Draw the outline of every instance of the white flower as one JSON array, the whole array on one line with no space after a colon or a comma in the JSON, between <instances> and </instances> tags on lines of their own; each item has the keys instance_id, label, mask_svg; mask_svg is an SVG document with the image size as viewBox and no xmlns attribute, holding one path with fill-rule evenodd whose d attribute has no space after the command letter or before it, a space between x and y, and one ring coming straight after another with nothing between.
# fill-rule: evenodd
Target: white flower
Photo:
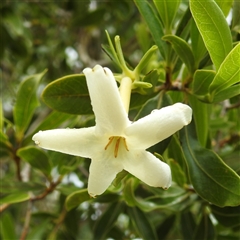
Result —
<instances>
[{"instance_id":1,"label":"white flower","mask_svg":"<svg viewBox=\"0 0 240 240\"><path fill-rule=\"evenodd\" d=\"M33 139L37 145L43 148L60 152L92 159L89 172L88 191L91 196L95 196L103 193L110 185L118 173L124 169L150 186L168 188L171 184L171 171L169 166L157 158L151 153L145 150L173 134L191 121L192 111L190 107L181 103L177 103L159 110L155 110L147 116L133 123L129 120L123 105L117 85L112 72L107 68L103 68L98 65L92 69L88 68L84 69L92 105L96 121L96 126L92 127L77 129L60 129L41 131L34 135Z\"/></svg>"}]
</instances>

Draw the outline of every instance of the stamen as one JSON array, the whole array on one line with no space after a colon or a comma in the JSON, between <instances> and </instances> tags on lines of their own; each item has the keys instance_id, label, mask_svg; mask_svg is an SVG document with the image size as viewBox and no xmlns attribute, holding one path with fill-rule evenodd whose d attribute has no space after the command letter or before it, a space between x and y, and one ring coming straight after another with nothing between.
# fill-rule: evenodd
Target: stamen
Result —
<instances>
[{"instance_id":1,"label":"stamen","mask_svg":"<svg viewBox=\"0 0 240 240\"><path fill-rule=\"evenodd\" d=\"M109 138L109 142L108 143L105 147L104 149L107 150L107 149L112 142L114 138L114 136L113 136Z\"/></svg>"},{"instance_id":2,"label":"stamen","mask_svg":"<svg viewBox=\"0 0 240 240\"><path fill-rule=\"evenodd\" d=\"M126 141L126 138L123 138L124 144L126 150L129 151Z\"/></svg>"},{"instance_id":3,"label":"stamen","mask_svg":"<svg viewBox=\"0 0 240 240\"><path fill-rule=\"evenodd\" d=\"M118 138L117 138L115 147L114 152L114 157L117 158L119 146L120 144L121 137L120 137Z\"/></svg>"}]
</instances>

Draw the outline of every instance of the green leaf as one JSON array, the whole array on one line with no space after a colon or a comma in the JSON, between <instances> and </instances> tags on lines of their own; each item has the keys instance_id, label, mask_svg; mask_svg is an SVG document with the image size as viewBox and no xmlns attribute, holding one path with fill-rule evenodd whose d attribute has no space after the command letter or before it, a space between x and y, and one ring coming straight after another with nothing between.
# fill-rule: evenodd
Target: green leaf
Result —
<instances>
[{"instance_id":1,"label":"green leaf","mask_svg":"<svg viewBox=\"0 0 240 240\"><path fill-rule=\"evenodd\" d=\"M240 84L235 84L237 85L234 85L228 88L223 90L224 91L219 92L215 95L214 96L212 101L214 102L212 103L217 103L225 100L236 96L239 95L240 95Z\"/></svg>"},{"instance_id":2,"label":"green leaf","mask_svg":"<svg viewBox=\"0 0 240 240\"><path fill-rule=\"evenodd\" d=\"M198 239L204 240L215 239L215 229L213 223L212 224L211 220L207 214L203 214L203 215L201 219L199 224L198 224L193 237L192 239L195 240L200 240Z\"/></svg>"},{"instance_id":3,"label":"green leaf","mask_svg":"<svg viewBox=\"0 0 240 240\"><path fill-rule=\"evenodd\" d=\"M157 239L155 230L154 230L153 226L147 217L146 214L136 207L131 207L133 208L129 208L128 211L130 218L133 223L134 226L140 237L141 237L144 239Z\"/></svg>"},{"instance_id":4,"label":"green leaf","mask_svg":"<svg viewBox=\"0 0 240 240\"><path fill-rule=\"evenodd\" d=\"M177 183L178 185L179 186L183 188L187 181L185 174L182 169L181 167L175 160L171 159L170 158L169 162L171 169L173 181Z\"/></svg>"},{"instance_id":5,"label":"green leaf","mask_svg":"<svg viewBox=\"0 0 240 240\"><path fill-rule=\"evenodd\" d=\"M235 0L215 0L217 4L220 8L226 17L227 17L234 1Z\"/></svg>"},{"instance_id":6,"label":"green leaf","mask_svg":"<svg viewBox=\"0 0 240 240\"><path fill-rule=\"evenodd\" d=\"M39 170L48 177L50 176L51 172L51 164L49 160L48 155L41 149L37 147L33 146L26 146L28 147L20 148L17 152L17 156L18 156L27 162L34 168Z\"/></svg>"},{"instance_id":7,"label":"green leaf","mask_svg":"<svg viewBox=\"0 0 240 240\"><path fill-rule=\"evenodd\" d=\"M230 30L225 18L220 8L219 8L214 0L204 0L206 1L198 0L190 0L190 8L194 19L201 35L204 41L205 45L217 70L225 58L232 49L232 39Z\"/></svg>"},{"instance_id":8,"label":"green leaf","mask_svg":"<svg viewBox=\"0 0 240 240\"><path fill-rule=\"evenodd\" d=\"M179 5L181 1L179 0L172 1L166 0L154 0L154 3L162 20L164 26L166 30L166 33L171 34L172 27L173 21L177 12Z\"/></svg>"},{"instance_id":9,"label":"green leaf","mask_svg":"<svg viewBox=\"0 0 240 240\"><path fill-rule=\"evenodd\" d=\"M3 111L2 98L0 98L0 131L3 131L4 118Z\"/></svg>"},{"instance_id":10,"label":"green leaf","mask_svg":"<svg viewBox=\"0 0 240 240\"><path fill-rule=\"evenodd\" d=\"M182 145L186 160L186 163L188 167L191 182L195 190L202 198L211 203L221 207L228 206L236 206L240 204L240 177L229 167L228 167L216 153L208 149L201 147L197 140L196 134L193 121L192 123L180 131Z\"/></svg>"},{"instance_id":11,"label":"green leaf","mask_svg":"<svg viewBox=\"0 0 240 240\"><path fill-rule=\"evenodd\" d=\"M218 71L209 88L210 93L213 94L217 94L217 93L222 91L237 83L240 83L240 43L235 46L222 63Z\"/></svg>"},{"instance_id":12,"label":"green leaf","mask_svg":"<svg viewBox=\"0 0 240 240\"><path fill-rule=\"evenodd\" d=\"M81 204L82 203L86 201L89 201L90 199L90 197L88 193L87 189L81 189L83 190L76 191L71 194L67 197L65 202L65 206L67 210L68 211L69 211L74 208Z\"/></svg>"},{"instance_id":13,"label":"green leaf","mask_svg":"<svg viewBox=\"0 0 240 240\"><path fill-rule=\"evenodd\" d=\"M19 141L22 139L25 131L28 127L29 125L36 108L39 104L39 102L37 96L37 89L40 81L46 72L46 70L42 72L43 73L33 75L24 80L20 85L20 87L17 93L16 102L13 111L14 120L16 127L16 136Z\"/></svg>"},{"instance_id":14,"label":"green leaf","mask_svg":"<svg viewBox=\"0 0 240 240\"><path fill-rule=\"evenodd\" d=\"M16 193L10 194L1 198L0 199L0 204L10 204L22 202L29 200L30 198L29 194L25 192L19 193L20 192Z\"/></svg>"},{"instance_id":15,"label":"green leaf","mask_svg":"<svg viewBox=\"0 0 240 240\"><path fill-rule=\"evenodd\" d=\"M94 233L94 239L99 239L99 240L103 239L107 239L105 237L114 225L118 217L123 211L124 206L122 202L117 202L119 203L114 203L110 204L108 208L106 210L101 216L96 223L93 229Z\"/></svg>"},{"instance_id":16,"label":"green leaf","mask_svg":"<svg viewBox=\"0 0 240 240\"><path fill-rule=\"evenodd\" d=\"M240 206L234 207L230 207L220 208L216 206L212 205L211 204L211 209L214 216L216 218L218 222L224 226L229 228L230 227L235 227L240 225Z\"/></svg>"},{"instance_id":17,"label":"green leaf","mask_svg":"<svg viewBox=\"0 0 240 240\"><path fill-rule=\"evenodd\" d=\"M181 232L184 240L185 239L193 239L194 232L196 228L196 225L195 220L192 213L189 211L185 212L181 212L180 220Z\"/></svg>"},{"instance_id":18,"label":"green leaf","mask_svg":"<svg viewBox=\"0 0 240 240\"><path fill-rule=\"evenodd\" d=\"M193 54L191 49L187 42L181 38L173 35L165 35L162 39L171 43L173 47L173 48L180 58L186 65L186 66L191 74L193 74L195 69L195 62Z\"/></svg>"},{"instance_id":19,"label":"green leaf","mask_svg":"<svg viewBox=\"0 0 240 240\"><path fill-rule=\"evenodd\" d=\"M7 136L1 131L0 132L0 150L1 156L0 158L6 156L11 156L12 158L13 154L13 147L11 143L9 141Z\"/></svg>"},{"instance_id":20,"label":"green leaf","mask_svg":"<svg viewBox=\"0 0 240 240\"><path fill-rule=\"evenodd\" d=\"M149 1L145 0L134 0L135 3L141 15L146 22L154 40L159 49L160 52L164 59L165 59L167 54L166 53L167 45L162 39L162 38L164 35L163 27L160 21L157 17L154 11L149 3Z\"/></svg>"},{"instance_id":21,"label":"green leaf","mask_svg":"<svg viewBox=\"0 0 240 240\"><path fill-rule=\"evenodd\" d=\"M45 103L54 110L66 113L73 114L91 114L93 113L89 94L86 82L85 76L82 74L75 74L73 75L69 75L56 80L50 83L44 90L42 94L42 98Z\"/></svg>"},{"instance_id":22,"label":"green leaf","mask_svg":"<svg viewBox=\"0 0 240 240\"><path fill-rule=\"evenodd\" d=\"M1 214L0 221L0 230L1 239L6 240L13 240L17 239L15 232L15 226L14 221L12 217L9 213L8 213L7 212L2 215Z\"/></svg>"},{"instance_id":23,"label":"green leaf","mask_svg":"<svg viewBox=\"0 0 240 240\"><path fill-rule=\"evenodd\" d=\"M209 122L211 105L204 103L200 101L195 97L193 96L189 96L189 101L192 108L193 112L194 121L196 125L196 128L198 139L200 143L203 147L206 147L209 131Z\"/></svg>"},{"instance_id":24,"label":"green leaf","mask_svg":"<svg viewBox=\"0 0 240 240\"><path fill-rule=\"evenodd\" d=\"M211 70L197 70L194 75L193 79L193 83L192 90L193 88L193 93L197 95L204 95L208 94L208 91L209 87L213 80L216 74L215 71Z\"/></svg>"},{"instance_id":25,"label":"green leaf","mask_svg":"<svg viewBox=\"0 0 240 240\"><path fill-rule=\"evenodd\" d=\"M192 19L191 24L191 31L190 29L191 41L192 50L194 57L194 58L196 62L196 66L198 66L200 62L206 53L207 51L206 47L205 47L203 39L197 27L195 22Z\"/></svg>"}]
</instances>

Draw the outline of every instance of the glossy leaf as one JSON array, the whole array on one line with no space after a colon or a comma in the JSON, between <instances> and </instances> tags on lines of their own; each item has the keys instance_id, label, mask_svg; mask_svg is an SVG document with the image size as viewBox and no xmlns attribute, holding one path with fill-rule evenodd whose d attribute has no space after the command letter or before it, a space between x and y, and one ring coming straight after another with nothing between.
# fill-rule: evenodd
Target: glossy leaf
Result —
<instances>
[{"instance_id":1,"label":"glossy leaf","mask_svg":"<svg viewBox=\"0 0 240 240\"><path fill-rule=\"evenodd\" d=\"M56 80L49 84L44 90L42 94L42 98L45 103L54 110L66 113L73 114L91 114L93 113L89 94L86 82L85 76L82 74L76 74L74 75L69 75Z\"/></svg>"},{"instance_id":2,"label":"glossy leaf","mask_svg":"<svg viewBox=\"0 0 240 240\"><path fill-rule=\"evenodd\" d=\"M148 0L134 0L135 3L141 15L146 22L154 40L159 49L160 52L163 57L164 58L165 58L167 54L166 53L167 45L162 39L162 38L164 35L163 27L160 21L157 17Z\"/></svg>"},{"instance_id":3,"label":"glossy leaf","mask_svg":"<svg viewBox=\"0 0 240 240\"><path fill-rule=\"evenodd\" d=\"M48 177L50 176L51 172L51 164L47 155L43 150L37 147L33 146L26 146L28 147L21 148L17 151L17 155L22 159L27 162L34 168L39 170Z\"/></svg>"},{"instance_id":4,"label":"glossy leaf","mask_svg":"<svg viewBox=\"0 0 240 240\"><path fill-rule=\"evenodd\" d=\"M119 203L114 203L110 204L108 208L106 210L101 216L96 223L93 229L95 238L93 239L99 239L99 240L103 239L107 239L105 237L110 230L114 225L118 217L123 211L124 206L122 202L117 202Z\"/></svg>"},{"instance_id":5,"label":"glossy leaf","mask_svg":"<svg viewBox=\"0 0 240 240\"><path fill-rule=\"evenodd\" d=\"M87 189L81 189L83 190L76 191L69 195L66 200L65 205L65 206L67 210L68 211L69 211L74 208L78 206L82 203L86 201L89 201L90 199L90 197L88 193Z\"/></svg>"},{"instance_id":6,"label":"glossy leaf","mask_svg":"<svg viewBox=\"0 0 240 240\"><path fill-rule=\"evenodd\" d=\"M154 0L154 3L162 20L162 21L167 33L171 34L172 24L178 9L179 5L181 1L179 0L172 1L166 0Z\"/></svg>"},{"instance_id":7,"label":"glossy leaf","mask_svg":"<svg viewBox=\"0 0 240 240\"><path fill-rule=\"evenodd\" d=\"M173 47L173 48L180 58L186 65L186 66L191 74L193 74L195 69L195 62L193 54L191 49L187 42L179 37L172 35L165 35L162 39L171 43Z\"/></svg>"},{"instance_id":8,"label":"glossy leaf","mask_svg":"<svg viewBox=\"0 0 240 240\"><path fill-rule=\"evenodd\" d=\"M196 134L193 122L192 123L180 131L182 145L185 156L191 182L196 192L204 199L208 202L221 207L228 206L236 206L240 204L240 177L229 167L228 167L216 153L208 149L201 147L197 140Z\"/></svg>"},{"instance_id":9,"label":"glossy leaf","mask_svg":"<svg viewBox=\"0 0 240 240\"><path fill-rule=\"evenodd\" d=\"M10 214L9 213L5 213L1 215L0 220L0 230L1 239L6 240L12 240L17 239L15 231L15 227L14 220Z\"/></svg>"},{"instance_id":10,"label":"glossy leaf","mask_svg":"<svg viewBox=\"0 0 240 240\"><path fill-rule=\"evenodd\" d=\"M204 0L206 1L198 0L190 0L190 8L194 19L201 35L204 41L205 45L217 70L225 58L232 49L232 39L230 29L220 8L219 8L214 0Z\"/></svg>"},{"instance_id":11,"label":"glossy leaf","mask_svg":"<svg viewBox=\"0 0 240 240\"><path fill-rule=\"evenodd\" d=\"M1 198L0 199L0 204L10 204L22 202L26 201L31 198L30 197L28 193L24 192L20 193L16 193L10 194Z\"/></svg>"},{"instance_id":12,"label":"glossy leaf","mask_svg":"<svg viewBox=\"0 0 240 240\"><path fill-rule=\"evenodd\" d=\"M240 43L235 46L222 63L211 84L209 88L211 94L215 94L224 90L233 85L237 83L240 83Z\"/></svg>"},{"instance_id":13,"label":"glossy leaf","mask_svg":"<svg viewBox=\"0 0 240 240\"><path fill-rule=\"evenodd\" d=\"M40 81L46 72L46 70L42 72L43 73L33 75L24 80L20 85L20 87L17 93L16 101L13 112L14 120L16 127L16 135L19 142L22 138L26 129L27 129L29 125L36 108L39 104L37 96L37 89Z\"/></svg>"},{"instance_id":14,"label":"glossy leaf","mask_svg":"<svg viewBox=\"0 0 240 240\"><path fill-rule=\"evenodd\" d=\"M134 226L140 237L141 237L144 239L157 239L155 230L154 229L151 223L147 217L146 214L136 207L131 207L133 208L129 208L128 211L130 218L133 223Z\"/></svg>"}]
</instances>

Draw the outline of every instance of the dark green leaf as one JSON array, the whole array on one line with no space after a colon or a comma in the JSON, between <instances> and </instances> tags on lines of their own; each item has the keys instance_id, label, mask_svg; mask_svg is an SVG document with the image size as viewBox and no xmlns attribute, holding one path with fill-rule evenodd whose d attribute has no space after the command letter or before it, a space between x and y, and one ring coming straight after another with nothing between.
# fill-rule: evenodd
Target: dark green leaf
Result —
<instances>
[{"instance_id":1,"label":"dark green leaf","mask_svg":"<svg viewBox=\"0 0 240 240\"><path fill-rule=\"evenodd\" d=\"M197 140L196 134L193 122L192 123L180 131L183 150L185 155L186 161L188 168L191 181L193 186L195 190L202 198L211 203L221 207L228 206L236 206L240 204L240 179L238 175L229 167L228 167L216 153L208 149L201 147Z\"/></svg>"},{"instance_id":2,"label":"dark green leaf","mask_svg":"<svg viewBox=\"0 0 240 240\"><path fill-rule=\"evenodd\" d=\"M101 216L100 218L96 223L93 230L94 232L94 239L100 239L98 240L104 239L107 234L113 226L115 223L118 217L123 211L124 205L122 202L117 202L119 203L114 203L110 204L108 208L106 210Z\"/></svg>"},{"instance_id":3,"label":"dark green leaf","mask_svg":"<svg viewBox=\"0 0 240 240\"><path fill-rule=\"evenodd\" d=\"M180 187L184 187L184 186L187 182L187 180L185 174L178 163L172 159L169 160L169 161L171 169L173 181L177 183Z\"/></svg>"},{"instance_id":4,"label":"dark green leaf","mask_svg":"<svg viewBox=\"0 0 240 240\"><path fill-rule=\"evenodd\" d=\"M26 129L27 129L34 113L36 108L39 104L37 97L37 88L39 84L40 81L46 72L46 70L42 72L43 73L33 75L29 77L22 82L18 91L16 101L13 112L15 125L16 125L16 135L19 142L22 138Z\"/></svg>"},{"instance_id":5,"label":"dark green leaf","mask_svg":"<svg viewBox=\"0 0 240 240\"><path fill-rule=\"evenodd\" d=\"M189 211L185 212L183 212L182 211L180 220L181 232L184 240L185 239L193 239L194 234L196 227L195 218L194 220L193 214Z\"/></svg>"},{"instance_id":6,"label":"dark green leaf","mask_svg":"<svg viewBox=\"0 0 240 240\"><path fill-rule=\"evenodd\" d=\"M84 189L74 192L67 197L65 204L67 211L69 211L74 208L81 204L82 203L86 201L89 201L90 199L90 197L88 193L87 189Z\"/></svg>"},{"instance_id":7,"label":"dark green leaf","mask_svg":"<svg viewBox=\"0 0 240 240\"><path fill-rule=\"evenodd\" d=\"M219 223L226 227L235 227L240 225L240 206L234 207L230 207L220 208L216 206L212 205L211 206L212 212L215 218L216 218Z\"/></svg>"},{"instance_id":8,"label":"dark green leaf","mask_svg":"<svg viewBox=\"0 0 240 240\"><path fill-rule=\"evenodd\" d=\"M191 74L193 74L195 69L195 62L193 54L191 49L187 42L179 37L172 35L165 35L162 39L171 43L174 49L180 58L186 65L186 66Z\"/></svg>"},{"instance_id":9,"label":"dark green leaf","mask_svg":"<svg viewBox=\"0 0 240 240\"><path fill-rule=\"evenodd\" d=\"M214 226L209 217L207 214L203 214L203 215L199 224L198 224L193 237L192 239L195 240L200 240L198 239L205 240L214 240L215 238L215 230Z\"/></svg>"},{"instance_id":10,"label":"dark green leaf","mask_svg":"<svg viewBox=\"0 0 240 240\"><path fill-rule=\"evenodd\" d=\"M151 6L147 0L134 0L135 3L139 11L143 18L146 22L149 28L155 42L158 47L160 52L163 57L164 58L165 58L167 54L166 53L167 45L162 39L162 38L164 34L163 27L160 21L157 17L154 11Z\"/></svg>"},{"instance_id":11,"label":"dark green leaf","mask_svg":"<svg viewBox=\"0 0 240 240\"><path fill-rule=\"evenodd\" d=\"M219 8L214 0L204 0L206 1L198 0L190 0L190 8L194 19L201 35L204 41L205 45L217 70L225 58L232 49L232 39L230 30L225 18L220 8Z\"/></svg>"},{"instance_id":12,"label":"dark green leaf","mask_svg":"<svg viewBox=\"0 0 240 240\"><path fill-rule=\"evenodd\" d=\"M216 94L224 90L237 83L240 83L240 55L240 42L239 44L235 46L231 52L230 52L222 63L211 84L209 88L211 94Z\"/></svg>"},{"instance_id":13,"label":"dark green leaf","mask_svg":"<svg viewBox=\"0 0 240 240\"><path fill-rule=\"evenodd\" d=\"M151 223L147 217L146 214L136 207L131 207L133 208L128 208L128 211L130 218L134 225L137 232L141 238L146 239L157 239L155 230L154 229Z\"/></svg>"},{"instance_id":14,"label":"dark green leaf","mask_svg":"<svg viewBox=\"0 0 240 240\"><path fill-rule=\"evenodd\" d=\"M49 84L44 90L42 94L43 101L50 107L57 111L72 114L92 114L92 108L89 94L86 82L85 76L82 74L76 74L74 75L69 75L62 78L56 80Z\"/></svg>"},{"instance_id":15,"label":"dark green leaf","mask_svg":"<svg viewBox=\"0 0 240 240\"><path fill-rule=\"evenodd\" d=\"M17 151L17 155L24 160L29 163L32 167L37 169L39 170L48 177L50 176L52 167L51 168L51 164L47 155L43 150L37 147L33 146L26 146L28 147L21 148Z\"/></svg>"}]
</instances>

